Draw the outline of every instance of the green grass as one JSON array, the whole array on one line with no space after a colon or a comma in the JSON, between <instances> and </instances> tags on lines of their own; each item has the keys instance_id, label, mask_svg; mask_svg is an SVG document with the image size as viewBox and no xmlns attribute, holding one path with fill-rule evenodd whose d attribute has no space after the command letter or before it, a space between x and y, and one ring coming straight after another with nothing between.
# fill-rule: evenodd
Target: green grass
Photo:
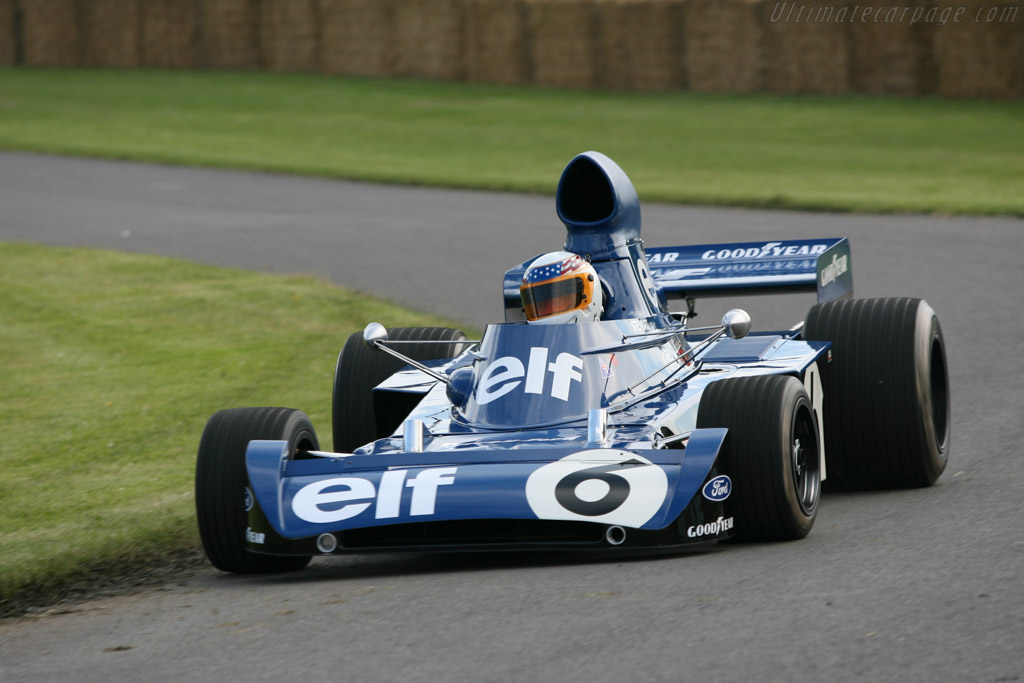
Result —
<instances>
[{"instance_id":1,"label":"green grass","mask_svg":"<svg viewBox=\"0 0 1024 683\"><path fill-rule=\"evenodd\" d=\"M395 326L445 323L306 277L283 277L192 264L163 258L103 251L0 243L0 355L3 359L0 416L0 608L55 593L89 573L125 573L139 564L197 546L192 491L196 448L206 419L217 409L247 405L280 405L304 409L319 429L324 447L330 446L330 398L336 355L347 336L374 318Z\"/></svg>"},{"instance_id":2,"label":"green grass","mask_svg":"<svg viewBox=\"0 0 1024 683\"><path fill-rule=\"evenodd\" d=\"M595 148L613 157L633 179L643 200L831 210L1001 214L1024 215L1024 103L852 97L589 93L477 85L337 78L297 75L124 71L33 70L0 68L0 147L57 153L314 174L386 182L552 193L563 165L577 152Z\"/></svg>"}]
</instances>

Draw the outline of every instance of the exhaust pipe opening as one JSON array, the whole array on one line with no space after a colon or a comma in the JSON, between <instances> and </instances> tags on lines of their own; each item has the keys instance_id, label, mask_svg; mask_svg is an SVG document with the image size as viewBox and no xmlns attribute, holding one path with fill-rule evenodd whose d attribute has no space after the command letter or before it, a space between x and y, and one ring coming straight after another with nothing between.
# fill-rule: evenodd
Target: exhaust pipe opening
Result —
<instances>
[{"instance_id":1,"label":"exhaust pipe opening","mask_svg":"<svg viewBox=\"0 0 1024 683\"><path fill-rule=\"evenodd\" d=\"M610 526L606 529L605 538L609 545L616 546L620 545L626 541L626 532L624 528L620 526Z\"/></svg>"},{"instance_id":2,"label":"exhaust pipe opening","mask_svg":"<svg viewBox=\"0 0 1024 683\"><path fill-rule=\"evenodd\" d=\"M321 553L328 554L332 553L337 548L338 544L337 538L332 534L328 533L324 533L317 538L316 545L317 548Z\"/></svg>"}]
</instances>

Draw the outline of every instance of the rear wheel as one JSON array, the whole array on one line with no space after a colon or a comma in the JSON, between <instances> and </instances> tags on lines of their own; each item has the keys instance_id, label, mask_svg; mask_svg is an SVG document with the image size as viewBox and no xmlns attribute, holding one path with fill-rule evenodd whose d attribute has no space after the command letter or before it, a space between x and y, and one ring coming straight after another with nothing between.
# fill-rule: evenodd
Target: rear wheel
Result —
<instances>
[{"instance_id":1,"label":"rear wheel","mask_svg":"<svg viewBox=\"0 0 1024 683\"><path fill-rule=\"evenodd\" d=\"M810 341L832 341L832 361L822 368L827 475L829 489L866 489L923 487L934 483L946 467L950 432L950 400L943 334L936 315L927 302L913 297L835 301L811 307L803 329L803 338Z\"/></svg>"},{"instance_id":2,"label":"rear wheel","mask_svg":"<svg viewBox=\"0 0 1024 683\"><path fill-rule=\"evenodd\" d=\"M246 471L245 453L250 440L275 440L288 442L293 456L300 450L320 450L313 426L303 412L284 408L241 408L220 411L209 419L202 435L197 458L195 496L197 516L201 540L207 556L215 567L223 571L243 573L281 572L301 569L309 563L310 556L284 557L255 554L247 551L245 536L248 523L248 506L252 504Z\"/></svg>"},{"instance_id":3,"label":"rear wheel","mask_svg":"<svg viewBox=\"0 0 1024 683\"><path fill-rule=\"evenodd\" d=\"M363 342L362 333L358 331L349 337L339 355L334 380L332 408L333 450L339 452L351 452L361 446L391 434L401 423L408 411L391 411L387 414L377 414L372 397L373 388L402 368L405 363L383 352L369 349ZM417 361L422 361L451 358L463 351L466 345L446 343L468 339L461 330L438 327L389 328L389 340L437 342L431 343L403 345L395 347L402 353Z\"/></svg>"},{"instance_id":4,"label":"rear wheel","mask_svg":"<svg viewBox=\"0 0 1024 683\"><path fill-rule=\"evenodd\" d=\"M801 382L792 376L764 376L726 379L713 382L705 389L700 401L697 420L697 428L723 427L729 430L719 456L719 470L733 478L733 491L725 503L727 512L736 517L737 536L747 539L792 540L805 537L813 526L820 496L820 456L817 424L808 395Z\"/></svg>"}]
</instances>

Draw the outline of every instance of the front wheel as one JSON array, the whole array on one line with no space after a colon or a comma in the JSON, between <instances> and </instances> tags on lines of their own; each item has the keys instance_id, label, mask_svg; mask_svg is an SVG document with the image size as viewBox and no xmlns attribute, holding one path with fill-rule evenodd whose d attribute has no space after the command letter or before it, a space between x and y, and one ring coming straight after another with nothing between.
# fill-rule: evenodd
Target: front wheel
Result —
<instances>
[{"instance_id":1,"label":"front wheel","mask_svg":"<svg viewBox=\"0 0 1024 683\"><path fill-rule=\"evenodd\" d=\"M202 435L197 458L195 494L196 511L202 545L211 563L220 570L238 573L259 573L292 571L304 568L310 562L311 556L283 557L254 554L246 550L247 508L252 504L246 471L245 455L249 440L288 441L293 457L299 450L319 450L319 444L312 424L304 413L286 408L240 408L220 411L209 419Z\"/></svg>"},{"instance_id":2,"label":"front wheel","mask_svg":"<svg viewBox=\"0 0 1024 683\"><path fill-rule=\"evenodd\" d=\"M816 517L821 488L821 478L818 427L809 397L801 382L792 376L762 376L724 379L713 382L705 389L700 401L697 420L697 428L725 428L729 430L719 456L719 471L733 478L733 492L725 503L727 512L734 514L738 538L764 540L793 540L805 537L810 531Z\"/></svg>"},{"instance_id":3,"label":"front wheel","mask_svg":"<svg viewBox=\"0 0 1024 683\"><path fill-rule=\"evenodd\" d=\"M405 366L404 362L382 352L367 348L363 341L362 332L351 334L337 359L333 389L332 408L333 448L335 452L350 452L366 444L389 435L398 427L414 405L396 406L397 410L379 412L373 402L373 388ZM414 360L423 361L451 358L461 353L469 345L452 343L467 340L462 330L437 327L389 328L389 340L398 342L409 341L422 342L400 347L401 352Z\"/></svg>"}]
</instances>

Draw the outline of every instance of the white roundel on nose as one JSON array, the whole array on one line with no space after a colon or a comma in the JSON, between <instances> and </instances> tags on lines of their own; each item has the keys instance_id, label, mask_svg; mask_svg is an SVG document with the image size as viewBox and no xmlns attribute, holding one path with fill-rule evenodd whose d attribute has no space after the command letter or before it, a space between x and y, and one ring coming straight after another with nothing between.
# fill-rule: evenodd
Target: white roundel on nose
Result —
<instances>
[{"instance_id":1,"label":"white roundel on nose","mask_svg":"<svg viewBox=\"0 0 1024 683\"><path fill-rule=\"evenodd\" d=\"M662 506L668 493L668 479L664 470L641 456L616 449L595 449L579 452L543 466L531 474L526 483L527 502L539 519L586 521L638 528L654 517Z\"/></svg>"}]
</instances>

